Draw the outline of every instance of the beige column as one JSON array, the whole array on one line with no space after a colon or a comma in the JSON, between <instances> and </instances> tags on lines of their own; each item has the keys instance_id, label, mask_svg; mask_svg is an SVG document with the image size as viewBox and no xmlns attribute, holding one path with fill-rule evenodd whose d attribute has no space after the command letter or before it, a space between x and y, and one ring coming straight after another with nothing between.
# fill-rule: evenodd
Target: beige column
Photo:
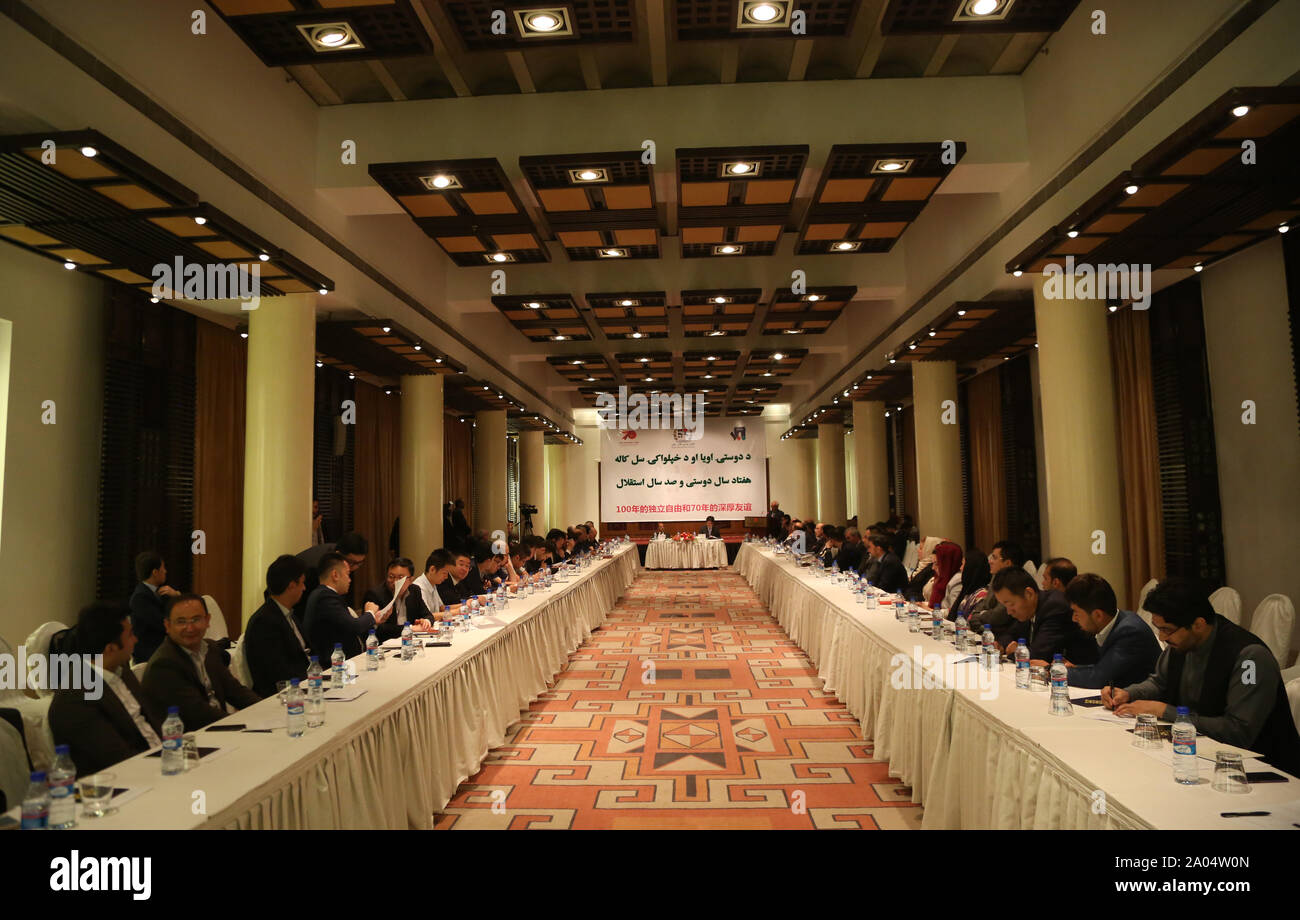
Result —
<instances>
[{"instance_id":1,"label":"beige column","mask_svg":"<svg viewBox=\"0 0 1300 920\"><path fill-rule=\"evenodd\" d=\"M519 499L521 504L531 504L539 510L533 517L534 533L546 533L544 513L546 483L544 431L520 431L519 436L519 458L520 464ZM517 533L522 536L522 523L524 519L521 511Z\"/></svg>"},{"instance_id":2,"label":"beige column","mask_svg":"<svg viewBox=\"0 0 1300 920\"><path fill-rule=\"evenodd\" d=\"M883 402L859 400L853 402L854 442L854 460L857 489L857 504L859 527L864 530L871 523L886 520L890 515L888 493L890 473L887 460L887 441Z\"/></svg>"},{"instance_id":3,"label":"beige column","mask_svg":"<svg viewBox=\"0 0 1300 920\"><path fill-rule=\"evenodd\" d=\"M844 443L843 425L839 423L817 423L818 509L818 520L840 526L844 525L846 518Z\"/></svg>"},{"instance_id":4,"label":"beige column","mask_svg":"<svg viewBox=\"0 0 1300 920\"><path fill-rule=\"evenodd\" d=\"M422 572L424 562L431 551L444 545L442 505L444 454L444 380L440 374L402 376L401 381L402 394L401 405L399 512L401 554L414 562L418 572Z\"/></svg>"},{"instance_id":5,"label":"beige column","mask_svg":"<svg viewBox=\"0 0 1300 920\"><path fill-rule=\"evenodd\" d=\"M914 416L916 425L917 525L922 536L933 536L964 545L965 531L961 487L960 431L957 413L958 394L955 363L950 361L918 361L912 363Z\"/></svg>"},{"instance_id":6,"label":"beige column","mask_svg":"<svg viewBox=\"0 0 1300 920\"><path fill-rule=\"evenodd\" d=\"M1071 300L1047 295L1059 292L1044 289L1045 278L1038 278L1034 290L1039 359L1039 383L1041 400L1048 531L1043 554L1069 557L1081 572L1099 573L1114 586L1126 585L1112 368L1106 323L1107 309L1102 300Z\"/></svg>"},{"instance_id":7,"label":"beige column","mask_svg":"<svg viewBox=\"0 0 1300 920\"><path fill-rule=\"evenodd\" d=\"M249 312L246 407L241 624L262 604L267 568L278 555L299 553L311 544L311 524L316 295L294 294L260 300L259 308Z\"/></svg>"},{"instance_id":8,"label":"beige column","mask_svg":"<svg viewBox=\"0 0 1300 920\"><path fill-rule=\"evenodd\" d=\"M543 537L552 524L563 519L562 514L564 507L564 485L567 472L568 457L572 447L566 443L545 446L546 472L546 493L545 504L540 506L542 515L534 520L534 534Z\"/></svg>"},{"instance_id":9,"label":"beige column","mask_svg":"<svg viewBox=\"0 0 1300 920\"><path fill-rule=\"evenodd\" d=\"M505 410L484 410L476 413L474 435L474 479L477 493L472 524L474 530L486 530L490 534L497 530L505 531L507 522L507 476L506 467L507 445L507 418Z\"/></svg>"}]
</instances>

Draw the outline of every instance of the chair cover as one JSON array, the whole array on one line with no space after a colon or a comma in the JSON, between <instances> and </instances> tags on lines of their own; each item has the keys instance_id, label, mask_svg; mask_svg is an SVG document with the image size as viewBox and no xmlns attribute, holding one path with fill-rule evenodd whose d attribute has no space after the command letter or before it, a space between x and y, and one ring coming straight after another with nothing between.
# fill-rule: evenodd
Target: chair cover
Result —
<instances>
[{"instance_id":1,"label":"chair cover","mask_svg":"<svg viewBox=\"0 0 1300 920\"><path fill-rule=\"evenodd\" d=\"M203 600L210 617L210 623L205 637L212 641L228 638L229 634L226 621L219 605L213 597L208 595L203 595Z\"/></svg>"},{"instance_id":2,"label":"chair cover","mask_svg":"<svg viewBox=\"0 0 1300 920\"><path fill-rule=\"evenodd\" d=\"M1212 593L1209 598L1211 604L1215 611L1237 625L1241 625L1241 610L1242 604L1240 595L1235 589L1225 586Z\"/></svg>"},{"instance_id":3,"label":"chair cover","mask_svg":"<svg viewBox=\"0 0 1300 920\"><path fill-rule=\"evenodd\" d=\"M1249 625L1250 631L1260 638L1271 651L1282 669L1288 665L1290 641L1295 619L1295 610L1292 601L1283 594L1272 594L1265 597L1255 610Z\"/></svg>"}]
</instances>

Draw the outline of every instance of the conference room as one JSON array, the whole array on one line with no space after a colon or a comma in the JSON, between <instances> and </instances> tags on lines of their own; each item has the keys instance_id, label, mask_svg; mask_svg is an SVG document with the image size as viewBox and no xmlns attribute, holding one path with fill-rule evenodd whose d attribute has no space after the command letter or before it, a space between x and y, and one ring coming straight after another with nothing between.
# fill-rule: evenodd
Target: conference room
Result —
<instances>
[{"instance_id":1,"label":"conference room","mask_svg":"<svg viewBox=\"0 0 1300 920\"><path fill-rule=\"evenodd\" d=\"M1300 4L1283 0L1152 0L1096 7L1071 0L571 0L558 4L464 0L14 0L0 11L0 549L0 812L18 829L189 830L1262 830L1300 827L1300 681L1295 523L1300 505L1300 240L1290 230L1300 216Z\"/></svg>"}]
</instances>

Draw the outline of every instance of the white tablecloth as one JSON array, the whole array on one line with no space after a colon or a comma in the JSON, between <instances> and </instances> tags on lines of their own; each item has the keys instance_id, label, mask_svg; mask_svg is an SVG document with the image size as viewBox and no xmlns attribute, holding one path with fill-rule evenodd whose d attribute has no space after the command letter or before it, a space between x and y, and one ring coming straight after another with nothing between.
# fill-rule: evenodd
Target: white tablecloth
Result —
<instances>
[{"instance_id":1,"label":"white tablecloth","mask_svg":"<svg viewBox=\"0 0 1300 920\"><path fill-rule=\"evenodd\" d=\"M889 612L857 604L848 589L753 544L743 544L735 566L819 670L828 692L833 692L860 721L865 738L874 738L875 757L890 760L890 772L912 786L914 801L923 803L925 828L1242 828L1241 819L1222 819L1221 811L1258 810L1300 798L1300 781L1254 786L1247 796L1232 796L1211 790L1212 763L1202 762L1202 784L1182 787L1173 781L1171 767L1132 746L1132 735L1121 726L1084 718L1080 710L1068 720L1048 714L1048 694L1016 690L1010 664L979 684L978 665L945 665L943 655L953 655L953 645L911 632ZM1211 754L1221 746L1202 736L1198 748Z\"/></svg>"},{"instance_id":2,"label":"white tablecloth","mask_svg":"<svg viewBox=\"0 0 1300 920\"><path fill-rule=\"evenodd\" d=\"M724 540L698 538L692 541L651 540L647 546L645 567L649 569L683 569L726 568L728 564L725 544Z\"/></svg>"},{"instance_id":3,"label":"white tablecloth","mask_svg":"<svg viewBox=\"0 0 1300 920\"><path fill-rule=\"evenodd\" d=\"M112 816L79 821L80 828L181 829L199 827L239 829L431 828L434 813L444 807L462 781L477 772L488 751L504 742L506 730L566 663L567 656L598 627L640 569L635 545L628 545L543 593L511 601L501 618L505 625L456 634L451 648L429 648L410 663L387 657L380 671L367 673L363 655L353 660L360 674L354 686L367 692L352 702L326 702L326 724L292 740L285 735L283 706L275 696L229 717L222 722L279 726L271 733L197 731L198 746L225 748L188 773L162 777L159 758L140 755L111 767L119 787L151 787Z\"/></svg>"}]
</instances>

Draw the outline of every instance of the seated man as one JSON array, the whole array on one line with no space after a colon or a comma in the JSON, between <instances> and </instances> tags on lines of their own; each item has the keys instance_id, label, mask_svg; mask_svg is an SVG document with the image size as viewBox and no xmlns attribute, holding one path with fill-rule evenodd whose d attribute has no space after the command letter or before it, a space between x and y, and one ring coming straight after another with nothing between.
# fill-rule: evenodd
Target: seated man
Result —
<instances>
[{"instance_id":1,"label":"seated man","mask_svg":"<svg viewBox=\"0 0 1300 920\"><path fill-rule=\"evenodd\" d=\"M445 607L459 604L463 599L462 593L459 586L468 576L473 564L469 554L461 551L453 551L451 555L453 564L447 578L437 584L437 592Z\"/></svg>"},{"instance_id":2,"label":"seated man","mask_svg":"<svg viewBox=\"0 0 1300 920\"><path fill-rule=\"evenodd\" d=\"M889 594L899 594L907 585L906 573L900 560L890 549L890 539L886 536L872 536L868 541L868 553L878 563L877 579L873 582L874 586Z\"/></svg>"},{"instance_id":3,"label":"seated man","mask_svg":"<svg viewBox=\"0 0 1300 920\"><path fill-rule=\"evenodd\" d=\"M977 604L968 619L972 632L981 631L986 624L992 628L995 634L1013 629L1014 625L1004 606L999 602L995 593L991 588L991 579L989 589L983 601ZM991 577L1007 567L1022 568L1027 558L1019 544L1013 541L1005 540L995 543L987 559Z\"/></svg>"},{"instance_id":4,"label":"seated man","mask_svg":"<svg viewBox=\"0 0 1300 920\"><path fill-rule=\"evenodd\" d=\"M522 572L531 575L536 573L543 566L543 556L546 545L544 538L537 536L529 536L524 539L523 545L528 554L523 566Z\"/></svg>"},{"instance_id":5,"label":"seated man","mask_svg":"<svg viewBox=\"0 0 1300 920\"><path fill-rule=\"evenodd\" d=\"M176 596L179 592L166 584L167 571L164 561L158 553L145 551L136 556L135 567L138 582L129 600L133 631L136 638L135 649L135 663L146 662L164 639L164 606L167 598Z\"/></svg>"},{"instance_id":6,"label":"seated man","mask_svg":"<svg viewBox=\"0 0 1300 920\"><path fill-rule=\"evenodd\" d=\"M100 674L104 684L95 700L85 690L65 688L56 691L50 704L48 716L50 729L56 744L68 744L79 777L97 772L135 755L160 746L162 713L137 680L130 667L133 649L136 645L129 608L100 602L86 607L79 614L74 636L76 653L87 656L102 655Z\"/></svg>"},{"instance_id":7,"label":"seated man","mask_svg":"<svg viewBox=\"0 0 1300 920\"><path fill-rule=\"evenodd\" d=\"M836 562L842 542L841 530L830 524L823 526L823 547L820 557L824 565L829 568Z\"/></svg>"},{"instance_id":8,"label":"seated man","mask_svg":"<svg viewBox=\"0 0 1300 920\"><path fill-rule=\"evenodd\" d=\"M669 538L669 536L665 523L660 522L657 527L651 539L660 540Z\"/></svg>"},{"instance_id":9,"label":"seated man","mask_svg":"<svg viewBox=\"0 0 1300 920\"><path fill-rule=\"evenodd\" d=\"M994 630L999 648L1004 649L1020 638L1027 641L1032 664L1049 664L1057 652L1075 664L1093 664L1100 658L1097 644L1073 622L1069 606L1060 592L1052 591L1040 593L1033 577L1022 568L1007 567L993 576L991 586L1012 619L1013 625L999 634Z\"/></svg>"},{"instance_id":10,"label":"seated man","mask_svg":"<svg viewBox=\"0 0 1300 920\"><path fill-rule=\"evenodd\" d=\"M1152 672L1160 651L1155 635L1143 619L1133 612L1118 610L1114 591L1105 579L1096 574L1086 573L1075 577L1068 583L1064 593L1073 615L1074 622L1085 632L1093 636L1100 649L1100 658L1094 665L1080 665L1067 660L1069 685L1097 689L1108 685L1125 686L1141 682Z\"/></svg>"},{"instance_id":11,"label":"seated man","mask_svg":"<svg viewBox=\"0 0 1300 920\"><path fill-rule=\"evenodd\" d=\"M143 688L164 708L177 706L186 731L194 731L225 717L229 713L260 701L260 696L240 683L230 672L216 646L205 639L210 619L203 600L199 595L183 594L169 600L165 623L167 637L151 657L142 682Z\"/></svg>"},{"instance_id":12,"label":"seated man","mask_svg":"<svg viewBox=\"0 0 1300 920\"><path fill-rule=\"evenodd\" d=\"M431 620L442 620L457 614L459 608L458 604L447 605L439 594L440 588L450 577L455 566L455 558L452 553L445 549L436 549L427 557L424 573L415 579L414 583L422 598L425 608Z\"/></svg>"},{"instance_id":13,"label":"seated man","mask_svg":"<svg viewBox=\"0 0 1300 920\"><path fill-rule=\"evenodd\" d=\"M308 598L304 623L304 630L312 653L318 657L323 668L328 668L335 644L341 644L346 657L351 658L362 654L365 639L371 629L377 629L392 613L382 614L376 604L368 602L362 615L354 615L345 602L351 579L350 566L343 555L336 553L328 553L322 558L318 571L319 585Z\"/></svg>"},{"instance_id":14,"label":"seated man","mask_svg":"<svg viewBox=\"0 0 1300 920\"><path fill-rule=\"evenodd\" d=\"M494 591L498 583L497 573L504 557L496 554L490 544L484 543L478 546L474 553L474 565L460 586L462 601L467 601L471 596L480 595Z\"/></svg>"},{"instance_id":15,"label":"seated man","mask_svg":"<svg viewBox=\"0 0 1300 920\"><path fill-rule=\"evenodd\" d=\"M714 517L711 515L706 518L705 523L699 528L698 534L708 538L718 538L719 536Z\"/></svg>"},{"instance_id":16,"label":"seated man","mask_svg":"<svg viewBox=\"0 0 1300 920\"><path fill-rule=\"evenodd\" d=\"M1047 561L1043 576L1042 588L1044 591L1053 590L1064 593L1066 588L1078 573L1076 567L1069 559L1062 557L1057 557Z\"/></svg>"},{"instance_id":17,"label":"seated man","mask_svg":"<svg viewBox=\"0 0 1300 920\"><path fill-rule=\"evenodd\" d=\"M244 630L242 644L254 691L264 698L275 694L278 681L297 679L305 680L309 661L306 642L292 612L305 590L306 568L298 556L282 555L272 562L267 571L266 601L252 616Z\"/></svg>"},{"instance_id":18,"label":"seated man","mask_svg":"<svg viewBox=\"0 0 1300 920\"><path fill-rule=\"evenodd\" d=\"M355 574L364 563L368 552L368 542L362 534L355 532L347 532L335 543L327 543L311 547L296 554L306 567L306 590L295 611L300 625L305 615L307 600L319 584L318 573L321 560L327 553L335 552L345 557L350 574ZM345 598L345 604L352 604L350 592Z\"/></svg>"},{"instance_id":19,"label":"seated man","mask_svg":"<svg viewBox=\"0 0 1300 920\"><path fill-rule=\"evenodd\" d=\"M393 603L391 614L376 629L376 636L379 641L400 637L404 626L408 620L414 625L427 629L433 617L425 606L423 596L419 590L412 590L414 571L413 561L405 558L397 558L389 562L385 583L367 591L364 599L381 610ZM394 589L398 580L405 578L403 586L394 599Z\"/></svg>"},{"instance_id":20,"label":"seated man","mask_svg":"<svg viewBox=\"0 0 1300 920\"><path fill-rule=\"evenodd\" d=\"M1120 689L1114 686L1102 687L1102 702L1120 715L1152 714L1165 721L1174 722L1178 705L1191 709L1190 720L1198 732L1222 743L1257 751L1268 764L1300 778L1300 741L1276 660L1260 638L1216 613L1204 593L1182 579L1166 579L1148 593L1144 607L1151 615L1156 632L1168 645L1158 659L1154 672L1146 680Z\"/></svg>"},{"instance_id":21,"label":"seated man","mask_svg":"<svg viewBox=\"0 0 1300 920\"><path fill-rule=\"evenodd\" d=\"M844 529L841 535L842 539L840 548L836 558L839 563L841 571L855 570L859 568L862 562L864 550L861 534L856 525Z\"/></svg>"}]
</instances>

